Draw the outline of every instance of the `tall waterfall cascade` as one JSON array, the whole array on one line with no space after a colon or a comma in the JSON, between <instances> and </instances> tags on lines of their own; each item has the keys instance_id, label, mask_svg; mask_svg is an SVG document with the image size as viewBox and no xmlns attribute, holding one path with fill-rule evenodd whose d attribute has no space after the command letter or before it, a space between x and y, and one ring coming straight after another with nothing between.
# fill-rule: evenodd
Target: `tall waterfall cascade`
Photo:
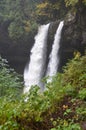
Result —
<instances>
[{"instance_id":1,"label":"tall waterfall cascade","mask_svg":"<svg viewBox=\"0 0 86 130\"><path fill-rule=\"evenodd\" d=\"M36 85L40 86L41 90L42 89L41 80L44 74L44 72L46 61L46 55L47 47L46 42L47 44L47 38L49 26L51 24L46 24L48 25L43 25L39 27L38 33L35 37L35 42L33 47L31 51L30 60L30 61L27 67L25 68L24 73L24 83L25 81L24 93L28 93L30 88L31 88L32 85Z\"/></svg>"},{"instance_id":2,"label":"tall waterfall cascade","mask_svg":"<svg viewBox=\"0 0 86 130\"><path fill-rule=\"evenodd\" d=\"M57 73L59 61L59 57L58 53L60 45L59 45L61 37L61 34L64 23L64 21L61 21L58 27L54 38L54 42L52 46L52 50L49 57L49 61L47 69L46 76L49 76L50 77L48 81L46 82L50 82L52 80L52 76L53 76Z\"/></svg>"},{"instance_id":3,"label":"tall waterfall cascade","mask_svg":"<svg viewBox=\"0 0 86 130\"><path fill-rule=\"evenodd\" d=\"M33 48L31 50L30 61L27 67L25 67L24 74L24 83L25 81L24 93L28 93L31 87L32 86L36 85L40 86L40 89L43 90L44 90L41 80L43 77L46 71L46 76L47 76L51 77L47 80L47 82L51 82L52 80L52 76L53 76L57 73L59 61L59 55L58 55L60 44L61 35L62 29L64 25L64 21L61 21L58 27L55 35L53 44L52 46L52 50L49 57L49 61L48 65L47 70L45 70L46 66L46 61L47 57L46 59L47 51L47 39L49 26L50 24L40 26L38 32L38 33L35 37L35 42Z\"/></svg>"}]
</instances>

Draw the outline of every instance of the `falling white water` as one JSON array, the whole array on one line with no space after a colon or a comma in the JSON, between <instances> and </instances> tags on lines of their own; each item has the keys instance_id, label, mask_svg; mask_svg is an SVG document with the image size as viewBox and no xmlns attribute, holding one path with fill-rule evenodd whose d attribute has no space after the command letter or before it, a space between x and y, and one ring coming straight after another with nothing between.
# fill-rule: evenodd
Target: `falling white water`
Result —
<instances>
[{"instance_id":1,"label":"falling white water","mask_svg":"<svg viewBox=\"0 0 86 130\"><path fill-rule=\"evenodd\" d=\"M25 68L24 73L24 83L25 81L24 93L28 93L30 88L31 88L32 85L39 85L41 88L41 80L44 74L44 71L46 59L46 50L47 52L46 48L47 49L46 45L48 32L49 24L45 25L43 25L39 27L38 33L35 38L35 43L31 51L30 59L30 63L29 63L28 67Z\"/></svg>"},{"instance_id":2,"label":"falling white water","mask_svg":"<svg viewBox=\"0 0 86 130\"><path fill-rule=\"evenodd\" d=\"M56 74L57 72L59 62L59 58L58 54L59 48L60 45L59 45L61 37L61 34L64 23L65 22L61 21L57 29L54 39L54 43L53 44L51 53L49 57L49 62L46 75L47 76L51 77L49 78L51 79L47 81L50 82L52 80L52 76Z\"/></svg>"}]
</instances>

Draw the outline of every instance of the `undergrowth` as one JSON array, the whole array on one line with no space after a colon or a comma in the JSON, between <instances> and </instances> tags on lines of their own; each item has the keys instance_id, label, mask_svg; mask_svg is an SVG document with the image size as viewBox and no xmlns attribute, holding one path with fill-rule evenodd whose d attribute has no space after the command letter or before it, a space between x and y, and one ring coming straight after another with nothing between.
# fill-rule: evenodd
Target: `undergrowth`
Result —
<instances>
[{"instance_id":1,"label":"undergrowth","mask_svg":"<svg viewBox=\"0 0 86 130\"><path fill-rule=\"evenodd\" d=\"M70 61L64 69L64 73L54 76L52 82L48 83L46 83L46 78L44 82L45 82L46 90L42 93L39 92L39 87L37 86L32 86L32 87L28 95L28 97L25 95L21 95L23 96L19 99L20 98L14 98L11 94L2 96L0 98L0 130L86 130L86 56L80 57L78 54L74 59ZM27 98L28 98L27 102L25 102L26 97Z\"/></svg>"}]
</instances>

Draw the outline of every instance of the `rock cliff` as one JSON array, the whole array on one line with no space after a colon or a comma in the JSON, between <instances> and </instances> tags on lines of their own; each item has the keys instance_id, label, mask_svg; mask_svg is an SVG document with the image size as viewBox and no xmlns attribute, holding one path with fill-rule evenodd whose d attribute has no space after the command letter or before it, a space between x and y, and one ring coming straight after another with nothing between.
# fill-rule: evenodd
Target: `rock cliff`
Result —
<instances>
[{"instance_id":1,"label":"rock cliff","mask_svg":"<svg viewBox=\"0 0 86 130\"><path fill-rule=\"evenodd\" d=\"M86 15L86 10L84 7L82 11L81 9L78 13L79 14L69 13L67 14L64 20L64 25L62 33L62 35L60 43L60 49L59 51L60 61L58 70L61 72L62 70L62 66L63 66L67 63L68 59L70 59L72 58L75 51L79 51L82 55L84 55L86 44L86 18L85 13ZM7 59L9 62L10 66L14 68L17 72L22 73L23 73L24 68L26 64L29 60L30 51L32 46L33 46L35 33L33 36L28 37L28 39L26 42L23 38L20 40L19 41L11 40L8 35L8 31L7 28L9 24L9 20L8 22L3 23L3 25L0 25L0 53L2 57ZM52 22L50 26L48 37L48 42L47 49L48 47L47 60L47 64L48 62L48 57L51 50L51 47L54 39L54 35L59 24L60 20L55 21L57 22Z\"/></svg>"}]
</instances>

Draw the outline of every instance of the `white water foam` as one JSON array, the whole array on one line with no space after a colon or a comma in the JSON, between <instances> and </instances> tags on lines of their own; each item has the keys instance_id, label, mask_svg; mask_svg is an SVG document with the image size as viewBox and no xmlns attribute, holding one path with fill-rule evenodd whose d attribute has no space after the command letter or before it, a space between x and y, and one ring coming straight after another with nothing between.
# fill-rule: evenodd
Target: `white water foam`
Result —
<instances>
[{"instance_id":1,"label":"white water foam","mask_svg":"<svg viewBox=\"0 0 86 130\"><path fill-rule=\"evenodd\" d=\"M53 81L52 80L52 76L54 76L57 72L59 61L59 57L58 53L60 45L59 45L61 37L61 34L64 23L64 21L61 21L57 29L54 39L54 43L53 44L51 53L49 57L49 61L47 69L46 76L49 76L50 78L47 82Z\"/></svg>"},{"instance_id":2,"label":"white water foam","mask_svg":"<svg viewBox=\"0 0 86 130\"><path fill-rule=\"evenodd\" d=\"M39 27L38 33L35 38L35 42L33 47L31 51L30 60L29 65L28 63L28 67L25 68L24 73L24 83L25 81L24 93L28 93L31 87L31 86L36 85L40 86L41 89L43 89L41 83L42 85L41 80L44 74L44 70L46 61L46 53L47 49L46 51L47 47L46 48L47 44L46 46L47 40L47 38L49 26L51 24L46 24L48 25L43 25Z\"/></svg>"}]
</instances>

